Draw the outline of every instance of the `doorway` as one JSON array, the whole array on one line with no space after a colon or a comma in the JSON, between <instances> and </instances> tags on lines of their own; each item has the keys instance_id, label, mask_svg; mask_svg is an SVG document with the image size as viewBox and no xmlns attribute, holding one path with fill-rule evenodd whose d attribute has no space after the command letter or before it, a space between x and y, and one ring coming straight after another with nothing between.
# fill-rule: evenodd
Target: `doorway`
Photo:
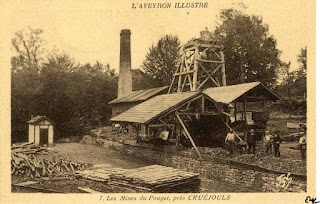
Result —
<instances>
[{"instance_id":1,"label":"doorway","mask_svg":"<svg viewBox=\"0 0 320 204\"><path fill-rule=\"evenodd\" d=\"M48 144L48 129L40 129L40 145Z\"/></svg>"}]
</instances>

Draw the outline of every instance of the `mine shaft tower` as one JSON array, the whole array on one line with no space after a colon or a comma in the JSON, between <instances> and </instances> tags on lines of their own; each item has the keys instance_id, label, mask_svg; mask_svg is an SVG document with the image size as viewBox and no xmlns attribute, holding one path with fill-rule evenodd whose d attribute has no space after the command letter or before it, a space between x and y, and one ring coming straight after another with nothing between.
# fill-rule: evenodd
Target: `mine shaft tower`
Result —
<instances>
[{"instance_id":1,"label":"mine shaft tower","mask_svg":"<svg viewBox=\"0 0 320 204\"><path fill-rule=\"evenodd\" d=\"M182 54L175 73L174 73L173 77L168 93L176 92L193 91L198 91L209 87L213 87L226 86L225 61L224 59L223 46L214 41L209 31L207 30L201 32L201 36L200 39L194 39L190 41L182 47Z\"/></svg>"}]
</instances>

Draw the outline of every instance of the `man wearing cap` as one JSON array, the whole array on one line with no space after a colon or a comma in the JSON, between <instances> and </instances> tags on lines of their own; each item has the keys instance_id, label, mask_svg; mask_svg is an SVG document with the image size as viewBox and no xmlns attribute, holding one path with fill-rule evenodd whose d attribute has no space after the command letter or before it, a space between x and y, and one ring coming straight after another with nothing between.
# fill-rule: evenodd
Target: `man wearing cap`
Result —
<instances>
[{"instance_id":1,"label":"man wearing cap","mask_svg":"<svg viewBox=\"0 0 320 204\"><path fill-rule=\"evenodd\" d=\"M255 154L256 142L255 134L253 129L250 129L249 133L247 133L246 140L246 141L248 144L248 153L252 153Z\"/></svg>"},{"instance_id":2,"label":"man wearing cap","mask_svg":"<svg viewBox=\"0 0 320 204\"><path fill-rule=\"evenodd\" d=\"M306 134L304 132L300 132L300 137L299 141L301 153L302 160L304 160L306 157L305 152L306 154Z\"/></svg>"}]
</instances>

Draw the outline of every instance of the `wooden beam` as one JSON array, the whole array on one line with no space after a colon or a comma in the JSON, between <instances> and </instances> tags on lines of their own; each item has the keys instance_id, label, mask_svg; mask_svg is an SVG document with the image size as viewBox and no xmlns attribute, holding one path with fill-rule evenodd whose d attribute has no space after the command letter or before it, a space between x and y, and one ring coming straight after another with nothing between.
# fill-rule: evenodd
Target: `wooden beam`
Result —
<instances>
[{"instance_id":1,"label":"wooden beam","mask_svg":"<svg viewBox=\"0 0 320 204\"><path fill-rule=\"evenodd\" d=\"M170 129L174 132L175 132L174 127L175 126L172 124L168 124L166 123L161 119L158 120L162 123L164 123L162 124ZM171 127L169 126L173 126L173 127Z\"/></svg>"},{"instance_id":2,"label":"wooden beam","mask_svg":"<svg viewBox=\"0 0 320 204\"><path fill-rule=\"evenodd\" d=\"M247 114L246 116L247 108L246 110L247 102L247 98L245 98L244 101L244 115L245 125L247 128Z\"/></svg>"},{"instance_id":3,"label":"wooden beam","mask_svg":"<svg viewBox=\"0 0 320 204\"><path fill-rule=\"evenodd\" d=\"M208 77L206 78L210 78L218 87L220 85L216 82L214 78L213 79L211 75L215 72L211 73L210 73L204 68L205 67L200 64L200 67L204 70Z\"/></svg>"},{"instance_id":4,"label":"wooden beam","mask_svg":"<svg viewBox=\"0 0 320 204\"><path fill-rule=\"evenodd\" d=\"M200 58L199 54L199 50L198 47L196 47L194 57L194 71L193 75L192 90L190 91L196 91L197 89L198 72L198 61L196 61Z\"/></svg>"},{"instance_id":5,"label":"wooden beam","mask_svg":"<svg viewBox=\"0 0 320 204\"><path fill-rule=\"evenodd\" d=\"M201 160L203 159L201 154L194 142L186 127L178 114L176 114L176 116L184 130L188 137L191 143L195 149L198 155Z\"/></svg>"},{"instance_id":6,"label":"wooden beam","mask_svg":"<svg viewBox=\"0 0 320 204\"><path fill-rule=\"evenodd\" d=\"M237 103L235 100L234 105L234 109L235 121L237 121Z\"/></svg>"},{"instance_id":7,"label":"wooden beam","mask_svg":"<svg viewBox=\"0 0 320 204\"><path fill-rule=\"evenodd\" d=\"M149 127L164 127L166 125L162 124L150 124Z\"/></svg>"},{"instance_id":8,"label":"wooden beam","mask_svg":"<svg viewBox=\"0 0 320 204\"><path fill-rule=\"evenodd\" d=\"M221 56L217 54L217 52L213 49L212 48L213 53L218 57L216 58L218 58L222 61L224 60L221 60Z\"/></svg>"},{"instance_id":9,"label":"wooden beam","mask_svg":"<svg viewBox=\"0 0 320 204\"><path fill-rule=\"evenodd\" d=\"M223 64L223 62L221 61L210 60L200 59L196 59L201 62L212 63L216 63Z\"/></svg>"},{"instance_id":10,"label":"wooden beam","mask_svg":"<svg viewBox=\"0 0 320 204\"><path fill-rule=\"evenodd\" d=\"M205 98L206 97L202 96L201 101L201 113L204 113L205 111Z\"/></svg>"},{"instance_id":11,"label":"wooden beam","mask_svg":"<svg viewBox=\"0 0 320 204\"><path fill-rule=\"evenodd\" d=\"M179 146L181 133L180 128L177 128L176 137L176 145L175 143L176 147L176 149L177 151Z\"/></svg>"}]
</instances>

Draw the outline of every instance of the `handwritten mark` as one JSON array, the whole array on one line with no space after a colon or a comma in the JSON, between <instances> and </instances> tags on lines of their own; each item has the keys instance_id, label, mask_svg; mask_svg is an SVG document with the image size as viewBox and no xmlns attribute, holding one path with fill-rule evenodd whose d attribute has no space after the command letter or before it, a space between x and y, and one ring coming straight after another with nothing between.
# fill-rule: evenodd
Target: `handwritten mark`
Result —
<instances>
[{"instance_id":1,"label":"handwritten mark","mask_svg":"<svg viewBox=\"0 0 320 204\"><path fill-rule=\"evenodd\" d=\"M310 200L312 203L312 204L319 203L320 201L315 201L318 199L316 198L312 198L309 196L307 196L305 200L305 203L309 203Z\"/></svg>"}]
</instances>

